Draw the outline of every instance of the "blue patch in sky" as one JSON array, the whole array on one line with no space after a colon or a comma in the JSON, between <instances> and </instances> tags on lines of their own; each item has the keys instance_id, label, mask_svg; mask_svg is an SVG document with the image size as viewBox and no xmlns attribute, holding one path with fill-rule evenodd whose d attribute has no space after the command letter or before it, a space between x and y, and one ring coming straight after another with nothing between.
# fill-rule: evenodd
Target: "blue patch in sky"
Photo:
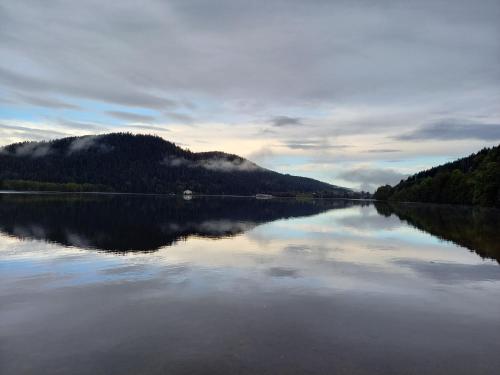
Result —
<instances>
[{"instance_id":1,"label":"blue patch in sky","mask_svg":"<svg viewBox=\"0 0 500 375\"><path fill-rule=\"evenodd\" d=\"M4 120L28 121L34 121L38 119L41 114L40 111L34 111L23 109L18 108L13 106L0 105L0 118Z\"/></svg>"}]
</instances>

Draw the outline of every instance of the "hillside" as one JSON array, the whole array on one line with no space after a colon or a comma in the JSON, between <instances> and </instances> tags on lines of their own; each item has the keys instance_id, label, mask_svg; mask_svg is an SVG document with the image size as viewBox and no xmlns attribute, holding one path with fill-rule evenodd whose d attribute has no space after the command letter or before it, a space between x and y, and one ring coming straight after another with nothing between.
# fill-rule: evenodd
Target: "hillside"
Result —
<instances>
[{"instance_id":1,"label":"hillside","mask_svg":"<svg viewBox=\"0 0 500 375\"><path fill-rule=\"evenodd\" d=\"M469 204L487 206L500 206L500 145L492 148L487 148L469 156L416 174L409 177L393 187L386 185L378 188L374 195L375 199L382 200L463 204Z\"/></svg>"},{"instance_id":2,"label":"hillside","mask_svg":"<svg viewBox=\"0 0 500 375\"><path fill-rule=\"evenodd\" d=\"M114 133L105 135L64 138L48 142L27 142L8 145L0 149L0 181L2 189L26 190L103 191L146 193L179 193L186 189L205 194L233 194L248 195L263 193L278 195L317 194L323 196L333 196L338 197L352 195L351 190L324 183L313 179L282 174L263 168L250 161L236 155L219 152L194 153L156 136L121 133Z\"/></svg>"}]
</instances>

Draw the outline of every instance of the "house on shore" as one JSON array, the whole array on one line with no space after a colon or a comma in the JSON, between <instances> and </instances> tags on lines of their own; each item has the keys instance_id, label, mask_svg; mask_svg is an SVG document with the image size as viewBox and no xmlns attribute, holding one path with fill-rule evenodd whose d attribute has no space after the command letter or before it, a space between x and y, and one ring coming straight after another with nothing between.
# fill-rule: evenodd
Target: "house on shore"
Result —
<instances>
[{"instance_id":1,"label":"house on shore","mask_svg":"<svg viewBox=\"0 0 500 375\"><path fill-rule=\"evenodd\" d=\"M259 193L261 194L257 194L256 193L255 198L260 199L269 199L273 198L273 195L267 194L263 194Z\"/></svg>"}]
</instances>

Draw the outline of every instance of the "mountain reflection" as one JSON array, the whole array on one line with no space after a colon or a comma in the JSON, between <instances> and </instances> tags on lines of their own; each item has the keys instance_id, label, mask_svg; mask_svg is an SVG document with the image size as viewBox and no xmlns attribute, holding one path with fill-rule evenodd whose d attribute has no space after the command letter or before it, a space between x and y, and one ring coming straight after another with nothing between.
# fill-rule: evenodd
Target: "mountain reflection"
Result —
<instances>
[{"instance_id":1,"label":"mountain reflection","mask_svg":"<svg viewBox=\"0 0 500 375\"><path fill-rule=\"evenodd\" d=\"M240 234L261 224L281 219L314 215L333 209L339 209L371 203L344 200L305 200L283 199L259 200L251 198L209 198L197 197L189 202L175 197L119 195L70 195L0 194L0 232L22 239L36 239L68 246L114 252L150 252L192 236L216 239ZM371 219L377 226L386 225L384 217L394 216L407 223L438 238L452 242L475 252L484 258L496 259L500 264L500 232L497 227L500 220L500 210L476 207L417 204L376 203L375 207L381 220ZM363 220L359 217L354 225L359 228L363 226ZM348 225L344 222L350 218L346 217L338 222L342 225Z\"/></svg>"},{"instance_id":2,"label":"mountain reflection","mask_svg":"<svg viewBox=\"0 0 500 375\"><path fill-rule=\"evenodd\" d=\"M496 259L500 264L500 210L491 208L426 204L409 204L376 202L375 206L379 214L389 217L393 214L403 221L417 228L441 239L449 241L475 252L484 258Z\"/></svg>"},{"instance_id":3,"label":"mountain reflection","mask_svg":"<svg viewBox=\"0 0 500 375\"><path fill-rule=\"evenodd\" d=\"M359 203L343 200L315 200L303 201L286 199L259 200L251 198L197 198L187 201L173 197L116 195L12 195L6 194L0 196L0 232L23 239L35 239L75 247L96 249L114 252L143 251L153 251L192 236L198 236L215 239L239 234L260 224L284 218L314 215L330 209L349 207Z\"/></svg>"}]
</instances>

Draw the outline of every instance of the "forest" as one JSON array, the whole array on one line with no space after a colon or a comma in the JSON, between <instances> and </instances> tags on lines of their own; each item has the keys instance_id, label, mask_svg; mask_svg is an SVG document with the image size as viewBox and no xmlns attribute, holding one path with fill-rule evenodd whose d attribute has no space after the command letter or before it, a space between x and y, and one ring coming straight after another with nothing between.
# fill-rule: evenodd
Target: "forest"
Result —
<instances>
[{"instance_id":1,"label":"forest","mask_svg":"<svg viewBox=\"0 0 500 375\"><path fill-rule=\"evenodd\" d=\"M46 142L25 142L8 145L0 148L0 188L7 190L107 191L135 193L180 193L187 189L199 194L252 195L261 193L283 196L309 195L320 197L356 197L360 195L351 190L308 178L278 173L261 167L254 163L239 156L220 152L192 152L156 136L125 133L113 133L102 135L64 138Z\"/></svg>"},{"instance_id":2,"label":"forest","mask_svg":"<svg viewBox=\"0 0 500 375\"><path fill-rule=\"evenodd\" d=\"M500 207L500 146L485 148L474 154L413 175L394 186L387 185L379 187L374 195L374 199L381 200L415 202L424 202L492 206Z\"/></svg>"}]
</instances>

